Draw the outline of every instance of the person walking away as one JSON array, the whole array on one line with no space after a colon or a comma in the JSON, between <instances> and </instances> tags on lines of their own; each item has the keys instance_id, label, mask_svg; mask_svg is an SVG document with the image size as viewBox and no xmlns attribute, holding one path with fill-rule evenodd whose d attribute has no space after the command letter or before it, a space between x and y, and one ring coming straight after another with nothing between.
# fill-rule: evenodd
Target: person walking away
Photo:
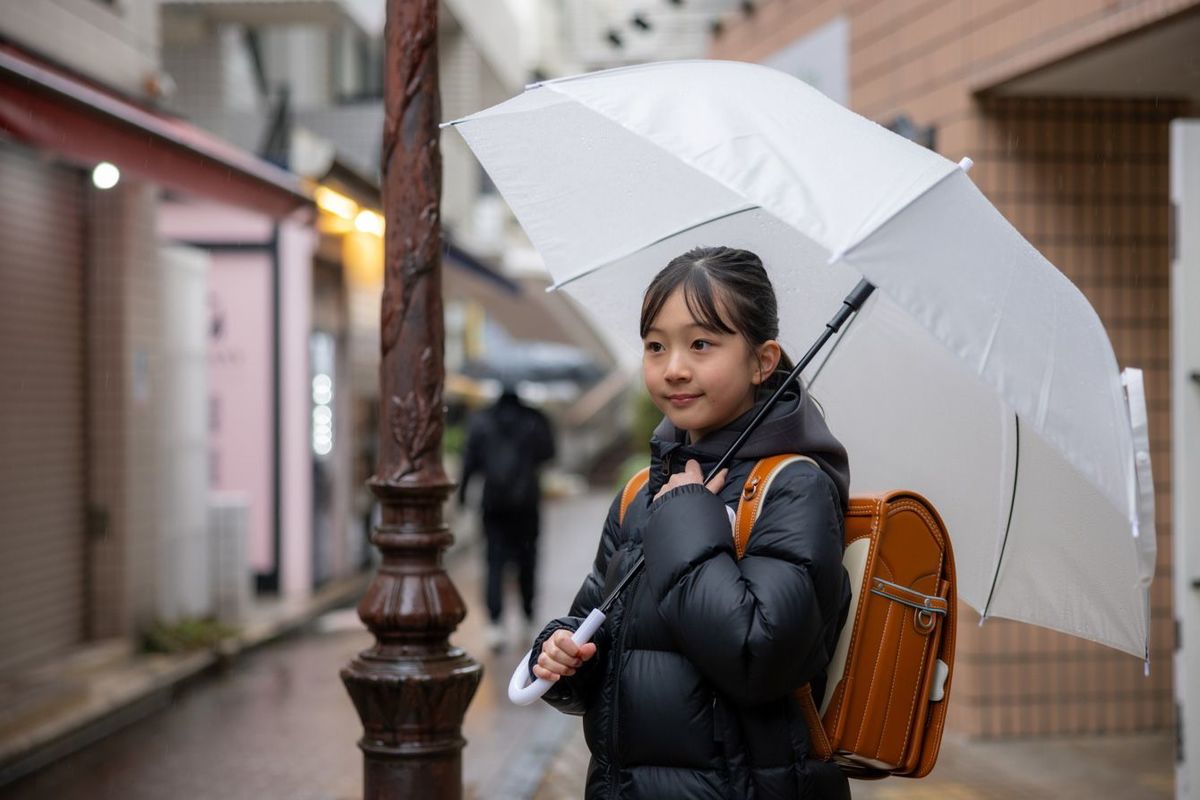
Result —
<instances>
[{"instance_id":1,"label":"person walking away","mask_svg":"<svg viewBox=\"0 0 1200 800\"><path fill-rule=\"evenodd\" d=\"M851 588L841 558L850 475L847 454L803 385L786 392L723 471L705 487L703 479L793 367L778 343L777 300L761 260L753 252L723 248L694 249L670 262L651 282L642 303L643 377L647 391L664 416L650 443L650 480L632 500L622 521L620 494L613 500L592 566L567 615L549 623L538 637L530 657L531 676L554 682L543 699L564 713L581 714L591 757L586 780L586 800L721 800L749 798L844 800L850 796L847 780L836 765L810 758L808 730L794 691L808 681L823 696L827 667L848 612ZM814 459L792 463L776 475L741 560L736 554L730 521L748 475L760 457L798 453ZM569 636L641 556L646 570L622 590L592 642L577 647Z\"/></svg>"},{"instance_id":2,"label":"person walking away","mask_svg":"<svg viewBox=\"0 0 1200 800\"><path fill-rule=\"evenodd\" d=\"M483 478L481 509L486 545L486 600L489 617L487 644L495 652L502 650L507 641L503 625L504 575L509 564L516 567L527 632L534 629L533 624L538 539L540 524L540 470L555 454L553 432L547 417L541 412L523 403L512 386L506 386L495 404L475 415L470 422L459 489L459 503L465 506L468 486L473 476L480 473Z\"/></svg>"}]
</instances>

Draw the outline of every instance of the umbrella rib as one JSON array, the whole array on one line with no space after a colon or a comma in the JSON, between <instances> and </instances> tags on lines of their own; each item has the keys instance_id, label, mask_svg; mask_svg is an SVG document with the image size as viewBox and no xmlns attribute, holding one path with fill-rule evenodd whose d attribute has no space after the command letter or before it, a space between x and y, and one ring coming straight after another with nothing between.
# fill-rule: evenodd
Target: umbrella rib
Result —
<instances>
[{"instance_id":1,"label":"umbrella rib","mask_svg":"<svg viewBox=\"0 0 1200 800\"><path fill-rule=\"evenodd\" d=\"M1014 513L1019 474L1020 446L1020 434L1019 417L1014 411L1015 452L1013 486L1008 517L1000 551L989 592L980 620L981 625L987 617L998 580L998 576L1001 568Z\"/></svg>"},{"instance_id":2,"label":"umbrella rib","mask_svg":"<svg viewBox=\"0 0 1200 800\"><path fill-rule=\"evenodd\" d=\"M627 253L622 254L585 268L574 275L546 288L546 292L553 292L577 280L585 277L617 261L633 255L673 237L716 221L760 208L756 205L747 205L678 229Z\"/></svg>"}]
</instances>

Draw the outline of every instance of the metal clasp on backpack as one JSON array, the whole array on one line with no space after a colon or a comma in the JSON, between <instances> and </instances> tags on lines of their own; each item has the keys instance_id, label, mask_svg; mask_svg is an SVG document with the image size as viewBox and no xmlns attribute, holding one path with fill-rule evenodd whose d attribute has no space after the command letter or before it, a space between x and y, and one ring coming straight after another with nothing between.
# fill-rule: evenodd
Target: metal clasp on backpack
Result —
<instances>
[{"instance_id":1,"label":"metal clasp on backpack","mask_svg":"<svg viewBox=\"0 0 1200 800\"><path fill-rule=\"evenodd\" d=\"M931 632L936 622L936 615L945 616L948 612L948 604L944 598L924 594L913 589L876 577L874 577L871 593L915 609L915 622L919 631L923 633Z\"/></svg>"},{"instance_id":2,"label":"metal clasp on backpack","mask_svg":"<svg viewBox=\"0 0 1200 800\"><path fill-rule=\"evenodd\" d=\"M742 495L744 500L749 501L755 496L760 481L760 477L754 477L744 484Z\"/></svg>"}]
</instances>

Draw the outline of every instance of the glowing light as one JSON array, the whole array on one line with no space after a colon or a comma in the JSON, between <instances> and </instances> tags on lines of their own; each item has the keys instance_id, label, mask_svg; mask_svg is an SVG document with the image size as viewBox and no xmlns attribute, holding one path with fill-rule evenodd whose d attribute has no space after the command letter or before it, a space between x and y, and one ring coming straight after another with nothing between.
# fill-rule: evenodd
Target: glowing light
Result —
<instances>
[{"instance_id":1,"label":"glowing light","mask_svg":"<svg viewBox=\"0 0 1200 800\"><path fill-rule=\"evenodd\" d=\"M385 224L382 215L374 211L367 209L362 209L357 215L354 220L355 228L363 233L367 233L382 237L384 233Z\"/></svg>"},{"instance_id":2,"label":"glowing light","mask_svg":"<svg viewBox=\"0 0 1200 800\"><path fill-rule=\"evenodd\" d=\"M113 188L120 181L120 171L115 165L109 162L100 162L94 168L92 172L92 181L94 186L102 190L107 190Z\"/></svg>"},{"instance_id":3,"label":"glowing light","mask_svg":"<svg viewBox=\"0 0 1200 800\"><path fill-rule=\"evenodd\" d=\"M349 221L354 220L358 211L358 204L350 198L324 186L318 186L314 192L314 198L317 205L320 209Z\"/></svg>"},{"instance_id":4,"label":"glowing light","mask_svg":"<svg viewBox=\"0 0 1200 800\"><path fill-rule=\"evenodd\" d=\"M319 405L328 405L332 399L333 393L333 386L331 377L322 373L313 378L312 385L312 390L313 402Z\"/></svg>"},{"instance_id":5,"label":"glowing light","mask_svg":"<svg viewBox=\"0 0 1200 800\"><path fill-rule=\"evenodd\" d=\"M334 427L333 412L329 405L332 399L333 391L332 381L329 375L319 374L313 378L313 397L316 404L312 410L312 449L319 456L326 456L332 452L334 437Z\"/></svg>"}]
</instances>

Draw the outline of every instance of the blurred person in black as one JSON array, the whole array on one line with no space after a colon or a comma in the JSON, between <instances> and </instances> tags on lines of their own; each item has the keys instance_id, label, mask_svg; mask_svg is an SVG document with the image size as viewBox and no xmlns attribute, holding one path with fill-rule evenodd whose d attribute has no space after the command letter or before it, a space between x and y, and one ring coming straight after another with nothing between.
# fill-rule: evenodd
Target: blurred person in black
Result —
<instances>
[{"instance_id":1,"label":"blurred person in black","mask_svg":"<svg viewBox=\"0 0 1200 800\"><path fill-rule=\"evenodd\" d=\"M483 475L482 514L487 566L486 599L490 621L487 634L488 645L494 651L502 651L507 641L502 620L503 577L507 564L516 564L527 632L533 629L535 578L539 529L540 468L555 455L553 432L545 414L522 403L513 385L506 385L495 404L475 414L470 421L459 488L459 505L465 505L468 485L473 475Z\"/></svg>"}]
</instances>

